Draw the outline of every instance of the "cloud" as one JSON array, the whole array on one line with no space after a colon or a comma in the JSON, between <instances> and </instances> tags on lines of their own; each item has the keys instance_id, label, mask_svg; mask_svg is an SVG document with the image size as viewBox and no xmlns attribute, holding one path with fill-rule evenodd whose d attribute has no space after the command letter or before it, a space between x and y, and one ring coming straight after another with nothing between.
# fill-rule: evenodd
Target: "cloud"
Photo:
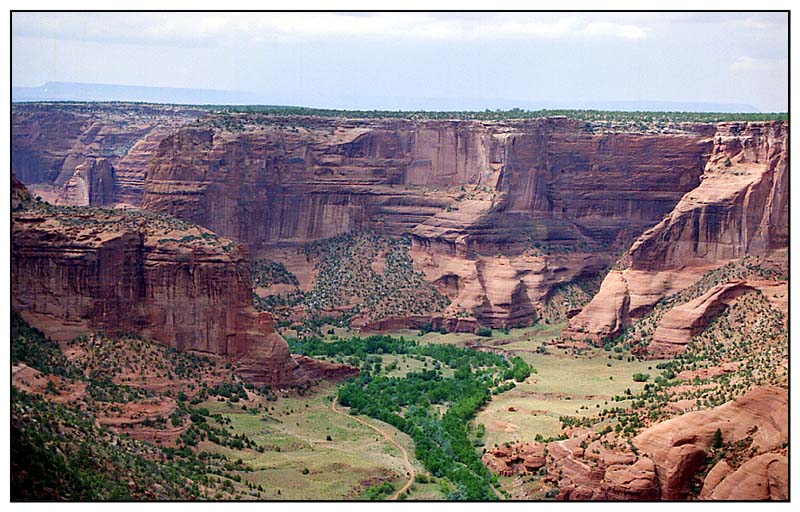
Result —
<instances>
[{"instance_id":1,"label":"cloud","mask_svg":"<svg viewBox=\"0 0 800 512\"><path fill-rule=\"evenodd\" d=\"M39 37L85 41L184 46L211 46L232 41L247 42L310 40L330 38L375 38L395 40L433 40L456 41L463 40L544 39L579 40L613 39L633 41L646 39L648 33L641 26L625 21L625 15L566 13L381 13L359 14L339 13L13 13L12 30L15 36Z\"/></svg>"},{"instance_id":2,"label":"cloud","mask_svg":"<svg viewBox=\"0 0 800 512\"><path fill-rule=\"evenodd\" d=\"M740 56L732 63L730 67L732 71L737 73L764 72L779 70L788 70L788 59L760 59L747 56Z\"/></svg>"}]
</instances>

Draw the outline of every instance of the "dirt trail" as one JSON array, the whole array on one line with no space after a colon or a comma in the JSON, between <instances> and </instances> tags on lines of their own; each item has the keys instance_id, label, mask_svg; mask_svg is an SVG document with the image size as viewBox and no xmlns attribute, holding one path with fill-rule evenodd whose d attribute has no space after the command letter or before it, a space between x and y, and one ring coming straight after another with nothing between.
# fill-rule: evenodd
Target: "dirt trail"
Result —
<instances>
[{"instance_id":1,"label":"dirt trail","mask_svg":"<svg viewBox=\"0 0 800 512\"><path fill-rule=\"evenodd\" d=\"M336 404L337 398L335 395L331 404L332 411L336 413L356 421L372 429L380 434L388 441L398 448L402 454L404 463L406 467L409 478L408 482L390 499L397 500L400 495L408 490L413 483L415 476L415 472L413 467L409 460L407 452L404 447L394 440L387 432L357 417L347 414L336 409Z\"/></svg>"}]
</instances>

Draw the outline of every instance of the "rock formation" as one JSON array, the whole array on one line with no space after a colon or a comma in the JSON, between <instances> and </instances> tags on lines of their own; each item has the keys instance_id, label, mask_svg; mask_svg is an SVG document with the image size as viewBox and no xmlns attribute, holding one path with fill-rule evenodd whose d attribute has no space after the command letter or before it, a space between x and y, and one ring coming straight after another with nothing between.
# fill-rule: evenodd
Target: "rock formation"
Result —
<instances>
[{"instance_id":1,"label":"rock formation","mask_svg":"<svg viewBox=\"0 0 800 512\"><path fill-rule=\"evenodd\" d=\"M12 234L12 305L33 324L55 339L63 340L90 331L101 330L113 335L132 332L179 349L223 355L239 361L242 372L253 382L281 385L305 382L298 363L291 358L288 346L276 331L269 313L256 313L253 308L249 266L246 248L199 227L154 214L72 207L61 208L27 200L13 213Z\"/></svg>"},{"instance_id":2,"label":"rock formation","mask_svg":"<svg viewBox=\"0 0 800 512\"><path fill-rule=\"evenodd\" d=\"M365 228L392 235L411 234L415 267L454 301L450 313L469 312L485 325L499 326L527 323L535 319L535 305L547 299L553 288L587 276L595 276L612 262L607 248L632 233L638 233L663 217L685 192L696 186L711 145L711 126L693 126L680 133L660 136L640 134L594 134L581 123L564 119L487 123L472 121L348 120L317 118L255 118L232 119L243 124L239 131L186 128L163 140L145 180L145 207L197 222L234 239L246 241L255 253L276 245L297 244Z\"/></svg>"},{"instance_id":3,"label":"rock formation","mask_svg":"<svg viewBox=\"0 0 800 512\"><path fill-rule=\"evenodd\" d=\"M590 440L589 434L585 433L574 438L547 443L548 455L547 470L549 475L557 476L560 488L558 499L567 500L652 500L660 498L655 466L652 460L646 457L638 457L631 452L608 449L598 440Z\"/></svg>"},{"instance_id":4,"label":"rock formation","mask_svg":"<svg viewBox=\"0 0 800 512\"><path fill-rule=\"evenodd\" d=\"M631 268L650 270L717 262L765 254L772 250L786 247L788 243L788 127L782 122L765 123L734 123L721 125L714 137L714 148L699 186L684 196L669 216L641 236L630 249Z\"/></svg>"},{"instance_id":5,"label":"rock formation","mask_svg":"<svg viewBox=\"0 0 800 512\"><path fill-rule=\"evenodd\" d=\"M62 203L138 205L196 223L249 246L259 257L273 257L276 251L348 232L368 229L393 236L411 236L414 267L452 301L444 316L470 315L481 324L498 327L530 322L560 287L600 276L630 242L639 237L607 280L596 300L572 319L567 336L597 340L617 335L661 299L696 281L706 271L741 256L768 254L788 245L788 125L784 122L680 124L660 133L599 129L590 123L562 118L497 121L359 119L204 112L198 109L146 106L15 106L12 137L14 165L22 181L34 185L32 191Z\"/></svg>"},{"instance_id":6,"label":"rock formation","mask_svg":"<svg viewBox=\"0 0 800 512\"><path fill-rule=\"evenodd\" d=\"M95 159L89 159L76 166L72 175L64 184L63 188L58 191L55 202L57 204L82 205L106 205L114 203L114 194L115 172L113 165L105 157Z\"/></svg>"},{"instance_id":7,"label":"rock formation","mask_svg":"<svg viewBox=\"0 0 800 512\"><path fill-rule=\"evenodd\" d=\"M661 319L657 326L651 343L648 347L648 352L654 356L663 358L672 357L684 351L686 344L690 342L693 336L704 329L728 304L745 292L754 289L744 281L735 281L718 285L699 297L693 300L669 310Z\"/></svg>"},{"instance_id":8,"label":"rock formation","mask_svg":"<svg viewBox=\"0 0 800 512\"><path fill-rule=\"evenodd\" d=\"M764 500L780 500L784 501L789 499L789 462L787 456L774 453L766 453L755 457L745 463L738 469L724 478L721 482L709 488L710 492L706 499L717 500L734 500L741 501Z\"/></svg>"},{"instance_id":9,"label":"rock formation","mask_svg":"<svg viewBox=\"0 0 800 512\"><path fill-rule=\"evenodd\" d=\"M785 500L788 495L788 391L778 387L760 387L752 390L736 400L712 409L687 413L649 427L633 439L633 448L619 448L615 433L600 435L584 429L573 430L568 439L539 443L521 443L493 448L484 454L483 461L491 471L504 476L533 474L546 467L547 481L558 483L558 500L684 500L688 498L691 483L707 460L717 428L722 434L723 442L737 452L734 457L719 460L702 479L703 485L698 498L716 500Z\"/></svg>"},{"instance_id":10,"label":"rock formation","mask_svg":"<svg viewBox=\"0 0 800 512\"><path fill-rule=\"evenodd\" d=\"M486 452L482 459L484 463L491 471L504 476L511 476L517 474L523 474L535 472L546 465L546 455L545 445L540 443L523 443L510 446L500 446Z\"/></svg>"},{"instance_id":11,"label":"rock formation","mask_svg":"<svg viewBox=\"0 0 800 512\"><path fill-rule=\"evenodd\" d=\"M752 459L734 472L722 477L725 470L721 468L707 476L708 484L716 488L710 494L711 499L766 499L763 493L746 497L751 491L739 487L742 481L749 480L748 486L752 489L761 486L767 497L787 495L788 490L785 474L782 480L768 471L772 463L785 464L786 456L776 455L788 442L788 390L776 387L764 387L754 389L736 400L712 409L687 413L649 428L634 438L634 444L655 462L662 499L685 499L688 493L691 480L705 459L706 452L711 446L715 431L719 429L725 442L734 443L744 440L749 441L746 448L759 456ZM772 485L775 489L771 495L767 490Z\"/></svg>"},{"instance_id":12,"label":"rock formation","mask_svg":"<svg viewBox=\"0 0 800 512\"><path fill-rule=\"evenodd\" d=\"M34 192L57 204L74 205L104 205L121 204L137 206L141 204L143 178L158 142L174 129L187 123L198 117L203 112L194 108L152 105L76 104L41 105L37 104L15 104L12 113L12 165L18 178Z\"/></svg>"},{"instance_id":13,"label":"rock formation","mask_svg":"<svg viewBox=\"0 0 800 512\"><path fill-rule=\"evenodd\" d=\"M615 336L650 309L659 300L680 290L699 278L704 272L745 256L766 256L775 252L782 253L788 245L788 126L783 122L726 123L719 125L713 139L713 150L697 187L687 192L664 219L639 237L620 261L622 269L610 272L598 295L581 313L572 319L565 335L580 338L602 339ZM637 296L643 300L632 301Z\"/></svg>"}]
</instances>

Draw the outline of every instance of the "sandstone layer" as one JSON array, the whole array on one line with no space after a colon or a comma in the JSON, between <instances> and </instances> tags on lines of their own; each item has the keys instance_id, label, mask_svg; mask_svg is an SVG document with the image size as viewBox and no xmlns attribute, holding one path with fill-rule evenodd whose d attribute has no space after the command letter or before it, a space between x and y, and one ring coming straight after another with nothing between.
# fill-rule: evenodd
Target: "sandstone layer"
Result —
<instances>
[{"instance_id":1,"label":"sandstone layer","mask_svg":"<svg viewBox=\"0 0 800 512\"><path fill-rule=\"evenodd\" d=\"M254 382L281 385L303 382L298 363L291 358L288 346L276 331L269 313L258 313L253 309L249 266L246 248L199 227L158 215L117 210L102 210L72 207L61 208L27 200L13 213L12 234L12 305L33 324L55 339L63 340L77 334L101 330L111 335L133 332L175 348L221 355L239 361L243 372Z\"/></svg>"},{"instance_id":2,"label":"sandstone layer","mask_svg":"<svg viewBox=\"0 0 800 512\"><path fill-rule=\"evenodd\" d=\"M596 339L616 336L660 299L681 289L708 269L744 255L765 255L788 245L788 125L784 122L682 124L660 133L614 131L566 118L490 121L387 119L359 119L204 112L198 109L145 106L57 106L15 106L13 125L13 163L23 182L36 184L34 190L62 204L126 204L163 212L196 223L249 246L258 255L366 228L389 236L411 236L414 267L452 301L444 316L468 315L484 325L498 327L532 322L560 287L599 277L632 241L636 241L594 303L573 318L567 336Z\"/></svg>"},{"instance_id":3,"label":"sandstone layer","mask_svg":"<svg viewBox=\"0 0 800 512\"><path fill-rule=\"evenodd\" d=\"M754 289L745 281L734 281L718 285L699 297L686 303L669 310L660 320L653 335L653 339L647 351L657 357L672 357L683 352L694 335L700 332L730 303L745 292Z\"/></svg>"},{"instance_id":4,"label":"sandstone layer","mask_svg":"<svg viewBox=\"0 0 800 512\"><path fill-rule=\"evenodd\" d=\"M143 197L142 181L148 166L160 140L174 129L196 119L202 111L191 108L155 105L75 104L14 104L12 114L12 167L20 180L35 193L64 205L109 205L113 204L140 205Z\"/></svg>"},{"instance_id":5,"label":"sandstone layer","mask_svg":"<svg viewBox=\"0 0 800 512\"><path fill-rule=\"evenodd\" d=\"M415 267L453 301L447 314L468 313L484 325L502 326L533 322L536 304L547 300L553 289L577 279L596 276L613 261L608 249L654 224L672 209L683 193L695 187L711 149L712 125L697 125L676 134L594 133L581 123L561 118L495 123L468 121L354 120L294 117L234 116L241 129L184 128L163 140L145 179L145 208L174 214L249 244L254 253L285 244L299 244L365 228L394 236L411 235Z\"/></svg>"},{"instance_id":6,"label":"sandstone layer","mask_svg":"<svg viewBox=\"0 0 800 512\"><path fill-rule=\"evenodd\" d=\"M724 442L731 443L746 440L749 448L757 455L778 453L788 442L788 390L776 387L765 387L754 389L736 400L712 409L687 413L649 428L634 438L634 444L655 462L662 499L685 499L688 493L691 480L705 459L706 451L711 447L715 432L719 428ZM771 485L775 486L774 496L786 495L788 491L787 485L781 486L781 478L769 476L768 467L776 460L779 464L787 458L776 455L777 458L754 458L734 472L724 477L711 494L711 499L765 499L761 494L750 494L753 489L760 486L766 489ZM736 495L732 488L745 479L757 479L749 484L750 491L740 488ZM718 480L721 475L717 473L710 477ZM787 484L784 472L783 483Z\"/></svg>"},{"instance_id":7,"label":"sandstone layer","mask_svg":"<svg viewBox=\"0 0 800 512\"><path fill-rule=\"evenodd\" d=\"M661 299L675 293L700 277L704 272L745 256L767 256L783 253L788 245L788 125L783 122L725 123L718 126L713 139L713 148L698 186L687 192L664 219L639 237L620 261L621 270L610 272L598 295L580 314L572 319L565 335L580 338L603 339L615 336L650 309ZM631 303L633 295L643 298L637 303ZM663 282L664 286L654 286L653 280ZM662 342L666 332L662 329Z\"/></svg>"}]
</instances>

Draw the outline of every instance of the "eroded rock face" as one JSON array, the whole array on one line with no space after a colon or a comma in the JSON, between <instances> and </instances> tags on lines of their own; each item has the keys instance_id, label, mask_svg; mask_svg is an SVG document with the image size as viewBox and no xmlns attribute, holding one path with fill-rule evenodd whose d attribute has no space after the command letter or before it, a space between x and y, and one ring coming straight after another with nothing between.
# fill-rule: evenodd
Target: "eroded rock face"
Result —
<instances>
[{"instance_id":1,"label":"eroded rock face","mask_svg":"<svg viewBox=\"0 0 800 512\"><path fill-rule=\"evenodd\" d=\"M82 105L32 105L15 104L12 113L12 165L19 179L35 192L52 201L67 205L104 205L121 204L139 206L143 195L142 184L147 168L160 140L175 129L197 118L202 112L193 108L149 105L101 105L89 107ZM116 171L109 175L109 168Z\"/></svg>"},{"instance_id":2,"label":"eroded rock face","mask_svg":"<svg viewBox=\"0 0 800 512\"><path fill-rule=\"evenodd\" d=\"M720 125L714 139L714 149L699 186L684 196L667 218L640 237L630 250L632 268L649 270L674 268L688 264L715 262L766 254L771 250L786 247L788 243L788 126L782 122L764 123L734 123Z\"/></svg>"},{"instance_id":3,"label":"eroded rock face","mask_svg":"<svg viewBox=\"0 0 800 512\"><path fill-rule=\"evenodd\" d=\"M628 133L594 134L581 123L560 118L500 123L469 121L352 120L259 117L242 120L246 127L236 132L207 128L183 129L163 140L145 180L145 208L171 213L247 243L254 252L277 244L300 244L350 231L370 229L391 235L411 234L415 267L454 301L447 315L467 311L483 324L498 327L534 321L536 304L546 299L554 288L578 277L594 276L612 262L606 247L659 221L685 192L696 186L711 148L712 126L692 126L683 133L660 136ZM537 244L554 248L553 253L535 255Z\"/></svg>"},{"instance_id":4,"label":"eroded rock face","mask_svg":"<svg viewBox=\"0 0 800 512\"><path fill-rule=\"evenodd\" d=\"M256 313L252 306L250 272L246 248L199 227L156 215L131 212L55 207L28 203L28 207L14 212L12 228L12 305L33 324L55 339L63 339L90 331L102 330L111 335L133 332L175 348L223 355L240 361L244 372L255 382L282 385L298 381L298 365L290 356L288 345L275 331L271 316L267 313Z\"/></svg>"},{"instance_id":5,"label":"eroded rock face","mask_svg":"<svg viewBox=\"0 0 800 512\"><path fill-rule=\"evenodd\" d=\"M729 304L744 293L753 289L746 281L735 281L718 285L699 297L672 309L663 316L656 327L652 342L648 347L648 353L656 358L663 358L672 357L685 351L686 347L694 335L701 331Z\"/></svg>"},{"instance_id":6,"label":"eroded rock face","mask_svg":"<svg viewBox=\"0 0 800 512\"><path fill-rule=\"evenodd\" d=\"M256 253L367 229L394 236L411 235L414 266L453 301L445 316L467 313L482 324L498 327L534 322L536 309L561 286L598 275L611 265L621 249L641 234L598 300L572 319L569 335L597 339L618 335L622 328L701 271L746 254L764 254L788 245L787 124L783 122L680 125L669 133L596 133L583 122L559 118L495 122L392 119L336 119L320 117L212 114L190 127L186 124L201 111L123 105L101 115L78 108L41 106L14 110L14 164L26 182L44 183L36 193L58 195L62 202L109 202L109 192L82 179L87 161L106 157L113 170L112 204L140 205L197 223L247 245Z\"/></svg>"},{"instance_id":7,"label":"eroded rock face","mask_svg":"<svg viewBox=\"0 0 800 512\"><path fill-rule=\"evenodd\" d=\"M87 160L75 167L73 175L64 183L63 188L58 191L55 202L57 204L86 206L91 205L108 205L114 202L115 169L107 158L97 158Z\"/></svg>"},{"instance_id":8,"label":"eroded rock face","mask_svg":"<svg viewBox=\"0 0 800 512\"><path fill-rule=\"evenodd\" d=\"M634 439L634 443L642 453L646 454L655 462L662 499L685 499L688 493L691 480L705 459L705 454L711 445L716 429L721 430L724 442L732 443L749 438L753 439L750 446L757 454L769 454L782 448L788 441L788 390L776 387L764 387L754 389L736 400L715 408L687 413L649 428L642 432ZM743 479L752 479L765 483L758 475L766 474L764 468L779 459L763 458L756 462L737 477ZM722 486L735 472L721 480L711 495L711 499L736 499L724 497L733 492L732 485ZM776 474L774 478L776 489L781 486L780 478Z\"/></svg>"},{"instance_id":9,"label":"eroded rock face","mask_svg":"<svg viewBox=\"0 0 800 512\"><path fill-rule=\"evenodd\" d=\"M546 465L546 455L545 445L540 443L523 443L510 446L500 446L486 452L482 459L484 463L491 471L504 476L533 473Z\"/></svg>"},{"instance_id":10,"label":"eroded rock face","mask_svg":"<svg viewBox=\"0 0 800 512\"><path fill-rule=\"evenodd\" d=\"M759 500L789 500L789 461L787 456L774 453L766 453L755 457L745 463L716 486L708 499L715 500L736 500L740 501Z\"/></svg>"},{"instance_id":11,"label":"eroded rock face","mask_svg":"<svg viewBox=\"0 0 800 512\"><path fill-rule=\"evenodd\" d=\"M702 500L706 500L710 498L715 489L723 479L725 479L733 470L725 460L720 460L709 472L704 479L703 486L698 498Z\"/></svg>"},{"instance_id":12,"label":"eroded rock face","mask_svg":"<svg viewBox=\"0 0 800 512\"><path fill-rule=\"evenodd\" d=\"M702 276L708 267L688 268L677 271L650 272L630 269L610 271L604 280L598 293L577 315L570 319L568 326L563 332L563 336L581 340L587 340L596 344L605 339L612 338L619 335L625 327L644 316L660 300L689 286Z\"/></svg>"},{"instance_id":13,"label":"eroded rock face","mask_svg":"<svg viewBox=\"0 0 800 512\"><path fill-rule=\"evenodd\" d=\"M634 319L639 318L659 300L690 284L687 280L699 278L704 272L745 256L764 256L784 251L788 244L788 126L785 122L722 123L713 138L714 147L698 186L685 194L670 213L659 223L641 235L622 259L622 270L609 273L598 295L582 312L571 320L566 334L601 339L615 336ZM647 285L653 292L639 306L639 315L632 304L633 276L639 274L645 282L648 276L663 281L673 280L677 286L664 286L659 290ZM665 325L660 332L662 343L658 345L671 354L679 350L666 329L680 328ZM666 321L676 320L680 311Z\"/></svg>"},{"instance_id":14,"label":"eroded rock face","mask_svg":"<svg viewBox=\"0 0 800 512\"><path fill-rule=\"evenodd\" d=\"M548 456L547 469L549 475L558 479L560 492L557 499L575 501L598 500L653 500L659 498L659 489L655 465L648 457L639 457L631 452L605 448L599 440L591 440L587 433L562 441L555 441L547 444Z\"/></svg>"}]
</instances>

